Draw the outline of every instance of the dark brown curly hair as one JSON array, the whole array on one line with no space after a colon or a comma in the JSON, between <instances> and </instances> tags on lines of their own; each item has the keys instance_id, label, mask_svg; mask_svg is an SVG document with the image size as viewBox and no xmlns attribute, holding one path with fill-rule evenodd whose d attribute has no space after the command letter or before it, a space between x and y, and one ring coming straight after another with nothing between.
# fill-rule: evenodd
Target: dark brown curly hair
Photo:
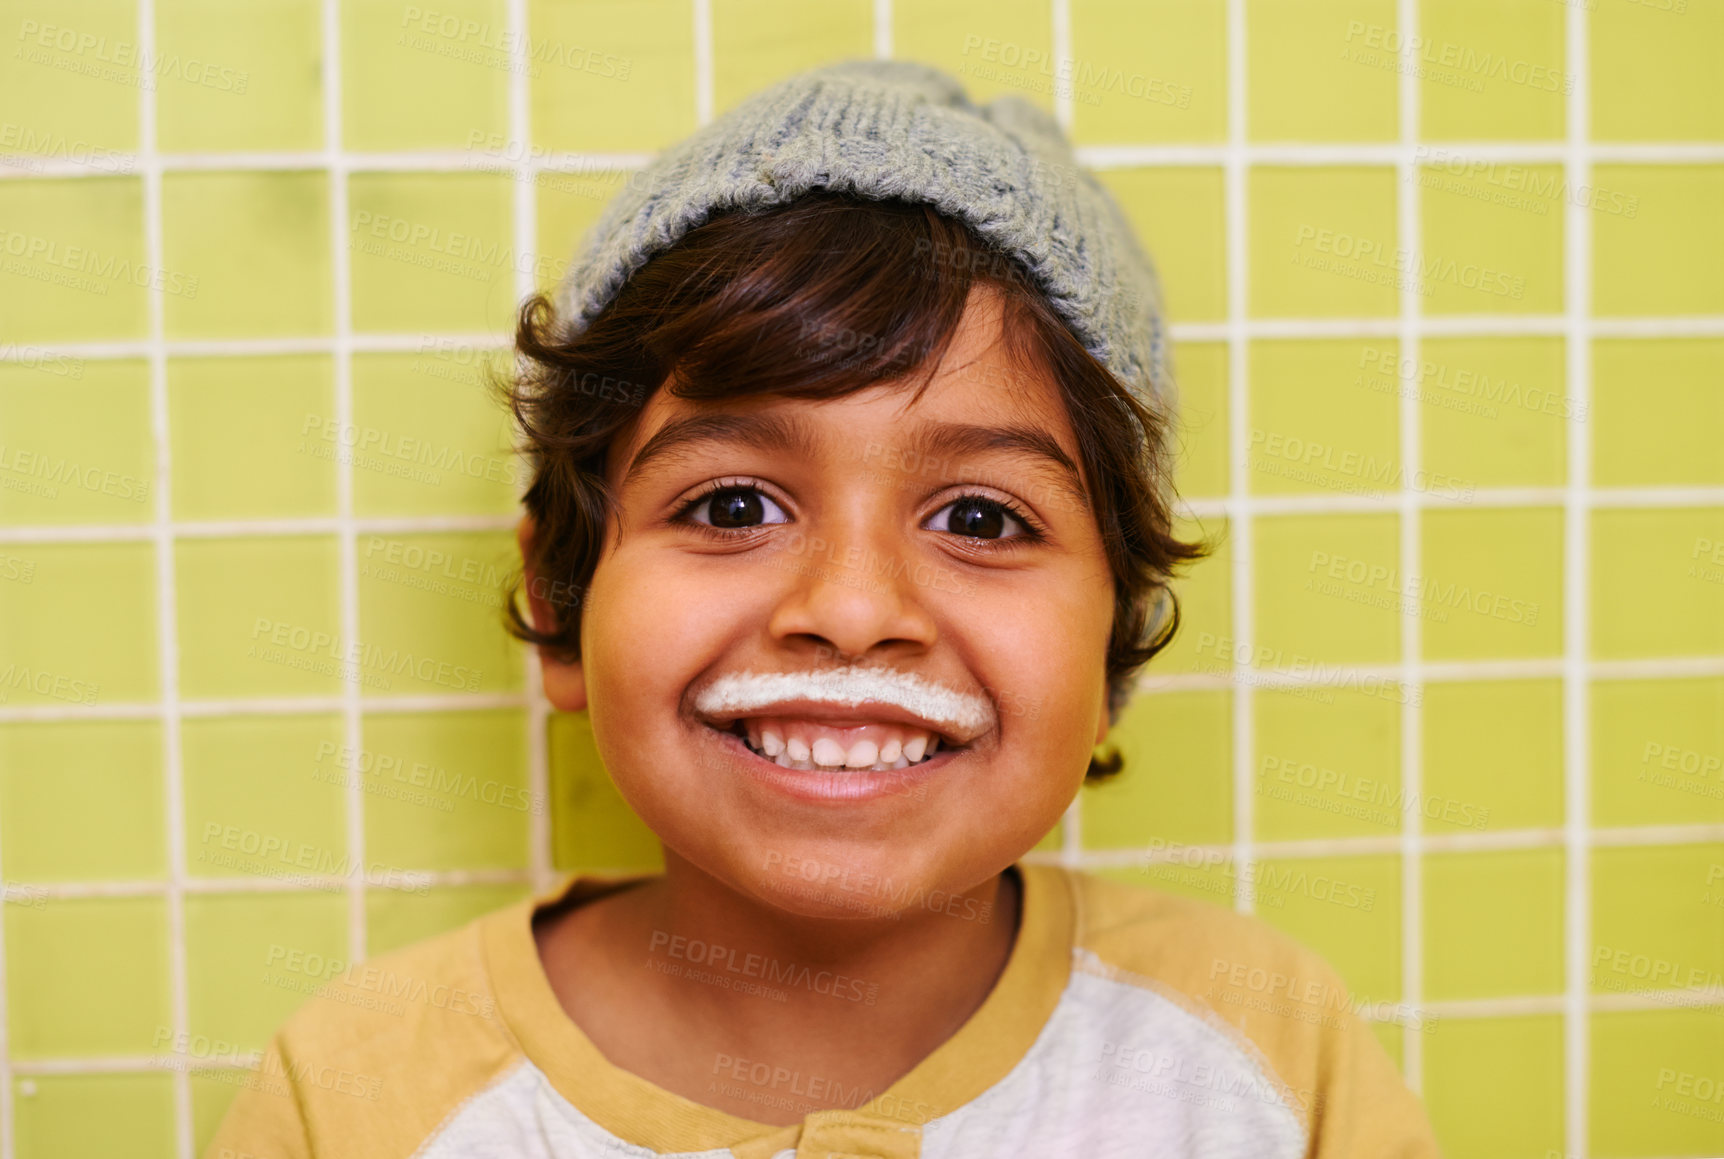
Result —
<instances>
[{"instance_id":1,"label":"dark brown curly hair","mask_svg":"<svg viewBox=\"0 0 1724 1159\"><path fill-rule=\"evenodd\" d=\"M1136 671L1173 639L1181 616L1170 582L1179 566L1211 553L1211 543L1182 541L1173 534L1170 419L1143 406L1077 339L1018 260L985 242L964 223L927 205L815 191L777 207L725 211L693 229L632 276L615 299L587 328L574 335L542 293L524 302L518 318L515 378L495 384L516 417L533 478L523 501L536 529L525 564L535 577L533 594L556 620L542 629L521 608L521 576L516 576L505 608L509 631L565 660L579 659L580 606L617 508L604 478L607 449L656 388L698 401L756 394L828 400L924 370L918 398L937 369L977 282L989 284L1004 295L1006 350L1021 374L1050 376L1060 387L1087 477L1088 495L1114 579L1115 608L1106 661L1111 720L1131 695ZM1116 775L1124 761L1113 748L1104 759L1092 756L1086 780Z\"/></svg>"}]
</instances>

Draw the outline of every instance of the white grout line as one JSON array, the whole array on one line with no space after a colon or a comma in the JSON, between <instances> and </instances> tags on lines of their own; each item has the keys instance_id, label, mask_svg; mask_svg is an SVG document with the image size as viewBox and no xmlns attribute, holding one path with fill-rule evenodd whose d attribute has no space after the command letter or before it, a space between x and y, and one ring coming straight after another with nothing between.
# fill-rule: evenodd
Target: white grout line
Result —
<instances>
[{"instance_id":1,"label":"white grout line","mask_svg":"<svg viewBox=\"0 0 1724 1159\"><path fill-rule=\"evenodd\" d=\"M1161 673L1139 676L1137 693L1229 689L1240 683L1275 689L1342 687L1364 681L1398 680L1405 669L1400 664L1327 666L1307 671L1243 667L1215 673ZM1442 682L1559 679L1566 673L1566 662L1560 658L1522 660L1426 661L1413 666L1422 683ZM529 697L524 693L424 694L401 696L363 696L360 703L367 714L440 713L529 706ZM202 718L241 715L290 715L341 711L344 701L339 695L179 701L180 716ZM1583 665L1591 680L1658 680L1724 676L1724 657L1589 661ZM109 702L93 704L0 706L0 723L16 721L155 719L164 714L160 702Z\"/></svg>"},{"instance_id":2,"label":"white grout line","mask_svg":"<svg viewBox=\"0 0 1724 1159\"><path fill-rule=\"evenodd\" d=\"M1248 172L1246 71L1248 54L1245 0L1227 0L1227 36L1228 142L1222 159L1225 165L1225 252L1228 301L1226 336L1228 347L1229 482L1227 543L1231 554L1231 627L1233 643L1249 657L1254 641L1253 582L1253 507L1249 495L1249 422L1248 245L1247 182ZM1233 814L1233 859L1238 868L1234 904L1241 913L1255 912L1253 831L1254 699L1250 670L1236 652L1224 661L1231 669L1231 711Z\"/></svg>"},{"instance_id":3,"label":"white grout line","mask_svg":"<svg viewBox=\"0 0 1724 1159\"><path fill-rule=\"evenodd\" d=\"M1244 143L1243 152L1249 165L1303 166L1396 165L1401 155L1399 142L1376 143ZM1190 145L1093 145L1079 148L1079 161L1101 168L1149 166L1220 166L1232 150L1224 144ZM1566 146L1553 142L1459 142L1421 145L1420 158L1445 163L1477 161L1522 164L1561 164ZM1597 160L1613 163L1644 164L1714 164L1724 161L1724 142L1623 143L1611 142L1592 145Z\"/></svg>"},{"instance_id":4,"label":"white grout line","mask_svg":"<svg viewBox=\"0 0 1724 1159\"><path fill-rule=\"evenodd\" d=\"M190 522L169 522L168 529L175 538L224 538L277 536L334 535L350 529L362 533L414 534L435 532L509 530L513 525L507 516L468 516L342 519L336 516L328 517ZM153 524L119 525L21 525L0 529L0 543L145 541L154 538Z\"/></svg>"},{"instance_id":5,"label":"white grout line","mask_svg":"<svg viewBox=\"0 0 1724 1159\"><path fill-rule=\"evenodd\" d=\"M696 122L698 126L704 126L712 120L714 113L714 69L712 23L712 0L691 0L692 7Z\"/></svg>"},{"instance_id":6,"label":"white grout line","mask_svg":"<svg viewBox=\"0 0 1724 1159\"><path fill-rule=\"evenodd\" d=\"M1083 805L1086 795L1080 790L1062 814L1060 862L1070 867L1079 866L1083 855ZM1050 46L1055 68L1070 55L1071 27L1070 0L1052 0L1050 7ZM1056 122L1069 139L1071 134L1074 108L1069 86L1063 93L1056 82L1053 98L1053 109Z\"/></svg>"},{"instance_id":7,"label":"white grout line","mask_svg":"<svg viewBox=\"0 0 1724 1159\"><path fill-rule=\"evenodd\" d=\"M308 873L285 876L187 877L177 884L165 879L95 881L7 882L7 890L26 897L65 900L106 897L140 897L164 895L174 888L189 894L240 894L342 889L352 876ZM1219 863L1233 854L1233 844L1167 844L1158 846L1083 851L1068 860L1075 869L1110 869ZM1254 842L1253 859L1303 860L1342 857L1398 856L1403 848L1398 833L1377 836L1316 838ZM1421 845L1426 853L1477 853L1565 848L1569 837L1565 828L1532 829L1426 834ZM1594 830L1587 837L1592 846L1610 848L1662 848L1724 841L1724 822L1689 825L1618 827ZM388 868L404 885L378 880L373 887L408 892L421 886L441 887L532 882L533 868L441 870L394 866ZM1064 853L1032 855L1034 859L1068 861Z\"/></svg>"},{"instance_id":8,"label":"white grout line","mask_svg":"<svg viewBox=\"0 0 1724 1159\"><path fill-rule=\"evenodd\" d=\"M1425 834L1421 843L1425 852L1487 852L1563 847L1567 840L1566 828L1536 828L1532 829ZM1400 834L1388 833L1378 836L1311 838L1256 842L1253 846L1254 856L1272 858L1315 858L1400 854L1403 848ZM1085 851L1079 860L1083 866L1116 868L1153 864L1193 864L1200 858L1212 864L1234 852L1235 845L1169 843L1159 846ZM1594 845L1612 847L1654 847L1695 844L1724 840L1724 823L1623 827L1593 830L1588 837Z\"/></svg>"},{"instance_id":9,"label":"white grout line","mask_svg":"<svg viewBox=\"0 0 1724 1159\"><path fill-rule=\"evenodd\" d=\"M1420 25L1419 0L1398 0L1397 24L1402 34L1402 65L1398 73L1399 156L1397 162L1397 207L1399 242L1411 271L1422 270L1421 187L1417 179L1420 105L1420 73L1414 57ZM1417 1010L1424 996L1423 817L1403 811L1401 819L1401 1000ZM1423 800L1423 688L1420 669L1423 646L1420 601L1406 600L1403 605L1400 683L1411 692L1402 700L1400 722L1401 791L1405 800ZM1397 391L1402 487L1399 497L1399 568L1402 576L1422 575L1421 515L1423 506L1412 482L1421 476L1421 400ZM1398 367L1420 359L1421 283L1416 273L1404 275L1399 290ZM1414 1092L1422 1092L1424 1071L1423 1036L1401 1029L1403 1079Z\"/></svg>"},{"instance_id":10,"label":"white grout line","mask_svg":"<svg viewBox=\"0 0 1724 1159\"><path fill-rule=\"evenodd\" d=\"M176 1035L189 1033L189 994L185 908L184 770L179 699L175 539L172 528L172 455L162 292L146 293L151 414L156 464L154 538L156 555L158 654L163 744L168 874L164 889L168 928L170 1019ZM142 173L146 264L153 269L164 269L162 166L157 153L157 106L154 86L144 85L139 88L139 142ZM178 1071L172 1078L176 1154L182 1159L192 1159L194 1147L192 1101L188 1073ZM137 13L140 58L155 59L155 0L140 0Z\"/></svg>"},{"instance_id":11,"label":"white grout line","mask_svg":"<svg viewBox=\"0 0 1724 1159\"><path fill-rule=\"evenodd\" d=\"M1381 489L1359 494L1328 494L1256 495L1244 498L1202 498L1181 500L1182 511L1200 515L1225 515L1237 509L1248 509L1258 515L1351 513L1398 510L1406 502L1422 508L1472 509L1493 507L1560 506L1575 492L1566 487L1557 487L1487 488L1447 495L1414 490L1409 496ZM1680 507L1724 505L1724 487L1656 488L1598 488L1580 492L1590 506L1615 508Z\"/></svg>"},{"instance_id":12,"label":"white grout line","mask_svg":"<svg viewBox=\"0 0 1724 1159\"><path fill-rule=\"evenodd\" d=\"M1588 999L1591 931L1591 846L1597 835L1590 832L1590 711L1587 660L1590 654L1589 610L1591 428L1569 419L1567 453L1569 493L1564 528L1564 731L1566 999L1564 1009L1565 1152L1574 1159L1586 1159L1590 1153L1589 1120L1590 1016ZM1592 403L1590 330L1592 238L1589 212L1571 199L1567 205L1564 238L1567 395L1578 413L1590 412ZM1564 176L1571 190L1592 183L1588 151L1590 78L1589 65L1589 25L1585 7L1566 5L1566 64L1573 86L1568 95Z\"/></svg>"},{"instance_id":13,"label":"white grout line","mask_svg":"<svg viewBox=\"0 0 1724 1159\"><path fill-rule=\"evenodd\" d=\"M13 1159L13 1069L10 1059L9 1014L7 998L6 943L5 935L6 895L12 891L12 882L0 889L0 1159ZM4 864L3 853L0 853L0 865Z\"/></svg>"},{"instance_id":14,"label":"white grout line","mask_svg":"<svg viewBox=\"0 0 1724 1159\"><path fill-rule=\"evenodd\" d=\"M1336 143L1249 143L1240 138L1237 151L1232 141L1209 144L1150 145L1134 144L1077 146L1078 163L1099 169L1147 166L1223 166L1236 151L1251 165L1396 165L1401 152L1398 142ZM381 153L346 153L343 160L349 172L514 172L519 166L510 160L475 151L422 150ZM128 176L144 167L140 154L104 153L101 162L87 162L15 153L0 153L0 180ZM1612 164L1691 165L1724 163L1724 143L1713 141L1666 142L1594 142L1590 147L1596 162ZM325 165L323 153L256 151L200 154L160 154L157 159L162 171L319 170ZM1527 165L1564 163L1566 146L1561 141L1481 142L1458 141L1422 146L1431 150L1430 159L1445 162L1489 161ZM640 167L655 155L651 153L609 153L568 151L533 155L525 167L534 172L589 172ZM891 0L874 0L874 40L876 55L891 55ZM884 20L887 51L880 53ZM698 5L711 0L690 0Z\"/></svg>"},{"instance_id":15,"label":"white grout line","mask_svg":"<svg viewBox=\"0 0 1724 1159\"><path fill-rule=\"evenodd\" d=\"M1566 319L1560 314L1468 314L1426 315L1416 318L1416 330L1423 335L1449 337L1560 337L1566 333ZM1403 320L1391 314L1373 318L1248 318L1243 323L1250 338L1303 340L1313 338L1393 338L1403 331ZM1592 331L1596 338L1716 337L1724 334L1724 315L1687 315L1683 316L1624 316L1593 319ZM1231 331L1224 320L1174 322L1170 331L1176 340L1194 342L1222 342Z\"/></svg>"},{"instance_id":16,"label":"white grout line","mask_svg":"<svg viewBox=\"0 0 1724 1159\"><path fill-rule=\"evenodd\" d=\"M1059 76L1062 66L1072 61L1072 35L1071 0L1051 0L1051 54L1054 70L1052 90L1053 111L1056 122L1069 139L1073 130L1075 106L1074 87L1075 66L1065 82L1061 83Z\"/></svg>"},{"instance_id":17,"label":"white grout line","mask_svg":"<svg viewBox=\"0 0 1724 1159\"><path fill-rule=\"evenodd\" d=\"M890 59L894 52L893 21L893 0L873 0L873 51L877 59Z\"/></svg>"},{"instance_id":18,"label":"white grout line","mask_svg":"<svg viewBox=\"0 0 1724 1159\"><path fill-rule=\"evenodd\" d=\"M1402 333L1404 322L1395 315L1370 318L1255 318L1171 323L1170 334L1175 342L1224 342L1239 328L1251 339L1392 338ZM1423 335L1450 337L1559 337L1566 334L1567 320L1562 314L1421 315L1416 330ZM206 340L180 339L164 343L169 358L234 357L335 353L336 339L332 336L311 336ZM1624 316L1593 319L1590 329L1594 338L1724 337L1724 315L1688 315L1684 316ZM94 342L7 343L0 347L0 362L35 362L51 357L96 361L148 358L151 348L149 341L121 340ZM479 348L510 349L510 336L501 332L426 334L350 334L346 348L358 353L409 353L436 348L435 343L456 343Z\"/></svg>"},{"instance_id":19,"label":"white grout line","mask_svg":"<svg viewBox=\"0 0 1724 1159\"><path fill-rule=\"evenodd\" d=\"M353 425L352 353L351 336L352 302L348 174L342 151L342 61L340 0L323 0L324 164L329 185L334 334L333 339L335 405L338 429L345 431ZM355 650L361 640L356 525L353 509L354 468L351 456L336 456L338 525L340 636L344 649ZM344 742L350 752L364 752L361 674L357 664L345 665L341 702ZM346 840L349 865L365 865L365 797L362 777L345 779ZM349 957L354 962L367 958L366 885L363 874L352 874L347 883Z\"/></svg>"},{"instance_id":20,"label":"white grout line","mask_svg":"<svg viewBox=\"0 0 1724 1159\"><path fill-rule=\"evenodd\" d=\"M356 865L346 874L302 872L277 876L259 875L232 877L188 877L177 887L186 893L220 895L314 891L346 892L355 876L365 879L365 866ZM530 882L531 869L430 870L391 866L386 873L373 872L372 888L414 894L420 886L443 887ZM32 898L39 897L52 900L158 896L175 887L163 880L139 880L135 881L85 881L40 883L8 882L8 888Z\"/></svg>"},{"instance_id":21,"label":"white grout line","mask_svg":"<svg viewBox=\"0 0 1724 1159\"><path fill-rule=\"evenodd\" d=\"M1083 805L1085 797L1081 790L1070 803L1062 815L1060 830L1061 836L1060 863L1069 867L1075 867L1081 864L1083 853ZM1053 59L1057 64L1069 50L1070 30L1070 11L1069 0L1052 0L1050 7L1050 41ZM1062 98L1056 86L1053 110L1056 122L1069 139L1071 132L1073 108L1068 95Z\"/></svg>"},{"instance_id":22,"label":"white grout line","mask_svg":"<svg viewBox=\"0 0 1724 1159\"><path fill-rule=\"evenodd\" d=\"M169 357L232 357L334 353L338 346L334 335L306 335L285 337L168 340L163 344ZM348 349L370 353L399 353L428 352L447 348L450 343L479 348L509 349L510 341L507 334L483 332L455 333L351 334ZM34 359L44 354L95 360L147 358L152 347L147 340L100 341L19 345L11 342L0 348L0 362Z\"/></svg>"},{"instance_id":23,"label":"white grout line","mask_svg":"<svg viewBox=\"0 0 1724 1159\"><path fill-rule=\"evenodd\" d=\"M1465 509L1564 505L1577 492L1590 508L1642 508L1724 506L1724 487L1656 487L1584 488L1555 487L1482 488L1467 494L1448 495L1417 491L1404 494L1385 490L1359 494L1294 494L1181 498L1177 504L1180 515L1221 516L1247 510L1259 515L1349 513L1399 510L1408 502L1422 508ZM274 519L169 522L169 529L176 538L218 538L339 534L348 527L363 534L412 534L465 531L512 531L516 516L494 515L402 517L310 517ZM154 523L129 524L23 524L0 528L0 543L119 542L153 540Z\"/></svg>"},{"instance_id":24,"label":"white grout line","mask_svg":"<svg viewBox=\"0 0 1724 1159\"><path fill-rule=\"evenodd\" d=\"M536 648L524 648L523 669L529 800L544 806L528 813L528 844L531 888L536 894L548 889L554 877L551 823L548 739L549 706L544 697L541 673ZM514 44L509 96L511 140L531 142L530 91L526 51L529 28L528 0L508 0L508 20ZM535 191L531 175L523 169L514 174L514 241L516 254L531 255L533 260L517 263L515 290L517 302L523 301L537 289L533 274L539 267ZM528 484L530 472L523 470L518 477L522 492ZM509 520L511 527L521 513L519 507Z\"/></svg>"},{"instance_id":25,"label":"white grout line","mask_svg":"<svg viewBox=\"0 0 1724 1159\"><path fill-rule=\"evenodd\" d=\"M317 713L340 713L346 705L345 695L328 696L279 697L227 700L181 701L179 707L180 716L204 718L249 715L299 715ZM396 697L361 697L361 706L367 714L441 713L522 707L528 702L523 694L503 693L479 693L475 694L424 694ZM164 714L161 704L149 702L118 702L110 704L0 707L0 723L22 721L154 719Z\"/></svg>"}]
</instances>

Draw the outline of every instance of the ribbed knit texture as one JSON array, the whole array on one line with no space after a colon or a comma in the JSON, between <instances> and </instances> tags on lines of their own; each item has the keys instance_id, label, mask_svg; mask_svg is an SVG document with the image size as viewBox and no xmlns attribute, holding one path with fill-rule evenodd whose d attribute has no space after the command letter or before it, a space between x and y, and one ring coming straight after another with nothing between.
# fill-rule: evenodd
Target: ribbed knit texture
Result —
<instances>
[{"instance_id":1,"label":"ribbed knit texture","mask_svg":"<svg viewBox=\"0 0 1724 1159\"><path fill-rule=\"evenodd\" d=\"M984 240L1019 258L1085 347L1151 409L1171 417L1175 403L1168 365L1158 276L1114 199L1078 163L1056 123L1033 104L1009 94L978 107L953 76L926 65L900 61L853 60L804 72L756 94L655 158L606 208L583 242L555 298L560 313L573 332L583 330L613 301L631 275L720 210L781 205L816 188L871 198L925 202L970 224Z\"/></svg>"}]
</instances>

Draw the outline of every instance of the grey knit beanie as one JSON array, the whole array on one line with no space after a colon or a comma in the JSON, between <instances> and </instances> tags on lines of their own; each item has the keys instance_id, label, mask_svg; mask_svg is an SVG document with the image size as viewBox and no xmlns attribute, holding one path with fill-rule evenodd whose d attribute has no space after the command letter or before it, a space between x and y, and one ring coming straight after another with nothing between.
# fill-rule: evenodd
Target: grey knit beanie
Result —
<instances>
[{"instance_id":1,"label":"grey knit beanie","mask_svg":"<svg viewBox=\"0 0 1724 1159\"><path fill-rule=\"evenodd\" d=\"M1079 168L1069 144L1051 117L1019 96L1003 96L977 107L954 77L933 67L904 61L853 60L804 72L759 92L658 156L611 201L584 239L554 298L564 326L578 334L610 304L635 271L721 210L778 206L817 188L873 199L923 202L970 225L981 238L1019 259L1086 348L1152 410L1171 419L1175 401L1167 360L1165 325L1157 276L1115 200L1092 176Z\"/></svg>"}]
</instances>

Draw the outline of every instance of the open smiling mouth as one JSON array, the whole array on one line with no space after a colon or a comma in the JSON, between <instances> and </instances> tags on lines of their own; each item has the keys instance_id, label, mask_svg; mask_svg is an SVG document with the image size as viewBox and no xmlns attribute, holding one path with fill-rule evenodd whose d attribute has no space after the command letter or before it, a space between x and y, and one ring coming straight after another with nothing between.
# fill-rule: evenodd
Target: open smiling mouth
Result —
<instances>
[{"instance_id":1,"label":"open smiling mouth","mask_svg":"<svg viewBox=\"0 0 1724 1159\"><path fill-rule=\"evenodd\" d=\"M870 722L856 725L839 725L782 717L745 717L724 724L709 722L707 726L736 737L754 754L787 769L833 773L885 772L912 768L929 763L938 754L948 756L964 747L930 729L893 723Z\"/></svg>"}]
</instances>

